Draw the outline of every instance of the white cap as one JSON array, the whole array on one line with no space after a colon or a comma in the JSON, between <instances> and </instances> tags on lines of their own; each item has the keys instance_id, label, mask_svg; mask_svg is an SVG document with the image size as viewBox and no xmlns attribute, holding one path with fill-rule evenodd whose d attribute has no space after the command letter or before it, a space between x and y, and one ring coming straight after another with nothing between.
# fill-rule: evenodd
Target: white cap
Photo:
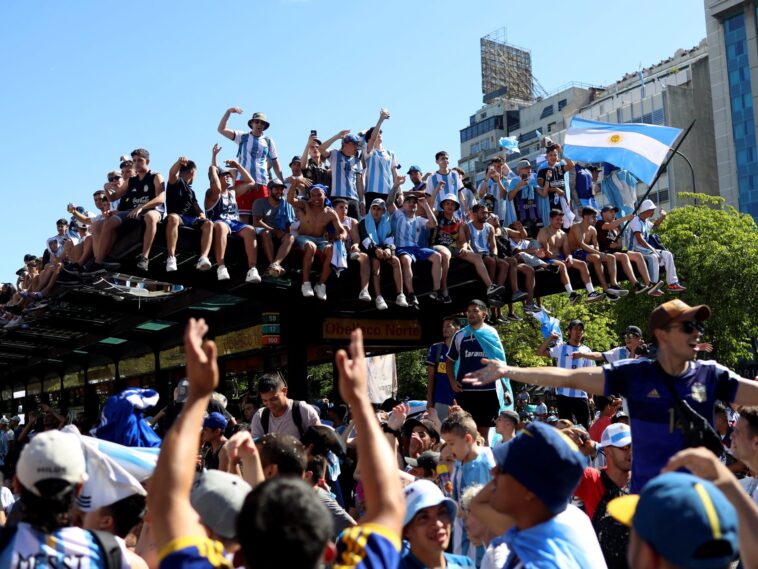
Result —
<instances>
[{"instance_id":1,"label":"white cap","mask_svg":"<svg viewBox=\"0 0 758 569\"><path fill-rule=\"evenodd\" d=\"M631 431L629 426L623 423L613 423L604 430L601 436L600 446L605 447L612 446L622 448L632 443Z\"/></svg>"},{"instance_id":2,"label":"white cap","mask_svg":"<svg viewBox=\"0 0 758 569\"><path fill-rule=\"evenodd\" d=\"M638 210L638 214L641 214L656 209L656 207L653 201L649 199L647 199L643 201Z\"/></svg>"},{"instance_id":3,"label":"white cap","mask_svg":"<svg viewBox=\"0 0 758 569\"><path fill-rule=\"evenodd\" d=\"M429 480L421 479L414 482L404 488L404 496L406 508L403 524L403 528L410 523L415 515L421 510L430 507L438 506L444 504L447 508L449 517L452 522L455 518L457 511L457 506L456 502L445 496L437 485Z\"/></svg>"},{"instance_id":4,"label":"white cap","mask_svg":"<svg viewBox=\"0 0 758 569\"><path fill-rule=\"evenodd\" d=\"M55 430L40 433L34 436L21 452L16 469L16 474L21 484L28 490L39 496L43 496L36 486L38 482L51 479L62 480L74 485L86 481L86 474L85 457L79 440L75 435Z\"/></svg>"}]
</instances>

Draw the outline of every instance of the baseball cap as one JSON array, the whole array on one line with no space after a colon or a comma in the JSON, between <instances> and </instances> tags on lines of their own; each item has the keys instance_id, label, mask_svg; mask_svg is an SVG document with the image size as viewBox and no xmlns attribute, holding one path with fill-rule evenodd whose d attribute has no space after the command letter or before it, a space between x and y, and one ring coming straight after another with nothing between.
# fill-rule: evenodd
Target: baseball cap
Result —
<instances>
[{"instance_id":1,"label":"baseball cap","mask_svg":"<svg viewBox=\"0 0 758 569\"><path fill-rule=\"evenodd\" d=\"M618 410L612 419L612 423L616 423L620 421L620 420L627 419L628 421L629 417L628 414L624 411L622 410Z\"/></svg>"},{"instance_id":2,"label":"baseball cap","mask_svg":"<svg viewBox=\"0 0 758 569\"><path fill-rule=\"evenodd\" d=\"M361 139L357 136L352 134L348 134L343 137L342 142L345 143L356 143L354 144L359 144Z\"/></svg>"},{"instance_id":3,"label":"baseball cap","mask_svg":"<svg viewBox=\"0 0 758 569\"><path fill-rule=\"evenodd\" d=\"M60 218L60 219L56 221L56 225L64 225L68 226L69 224L67 220L62 218Z\"/></svg>"},{"instance_id":4,"label":"baseball cap","mask_svg":"<svg viewBox=\"0 0 758 569\"><path fill-rule=\"evenodd\" d=\"M275 178L269 182L268 187L277 186L282 187L286 187L286 185L281 179Z\"/></svg>"},{"instance_id":5,"label":"baseball cap","mask_svg":"<svg viewBox=\"0 0 758 569\"><path fill-rule=\"evenodd\" d=\"M650 199L646 199L641 203L639 208L638 210L638 214L641 214L656 209L655 203L651 200Z\"/></svg>"},{"instance_id":6,"label":"baseball cap","mask_svg":"<svg viewBox=\"0 0 758 569\"><path fill-rule=\"evenodd\" d=\"M439 462L440 454L439 452L431 451L425 451L416 458L404 457L406 464L413 467L419 467L428 470L435 471Z\"/></svg>"},{"instance_id":7,"label":"baseball cap","mask_svg":"<svg viewBox=\"0 0 758 569\"><path fill-rule=\"evenodd\" d=\"M623 335L632 334L636 335L640 337L642 336L642 332L640 328L636 326L630 325L625 329Z\"/></svg>"},{"instance_id":8,"label":"baseball cap","mask_svg":"<svg viewBox=\"0 0 758 569\"><path fill-rule=\"evenodd\" d=\"M406 511L403 523L403 527L407 526L419 511L426 508L437 506L444 503L447 508L449 517L452 522L455 518L457 511L457 505L452 499L446 498L438 486L434 483L428 480L417 480L404 488L404 498L406 507Z\"/></svg>"},{"instance_id":9,"label":"baseball cap","mask_svg":"<svg viewBox=\"0 0 758 569\"><path fill-rule=\"evenodd\" d=\"M299 156L295 156L291 159L290 164L290 165L294 163L302 163L301 157Z\"/></svg>"},{"instance_id":10,"label":"baseball cap","mask_svg":"<svg viewBox=\"0 0 758 569\"><path fill-rule=\"evenodd\" d=\"M218 429L225 430L228 423L228 421L224 416L224 415L218 412L212 412L204 419L203 424L203 428L207 427L213 429Z\"/></svg>"},{"instance_id":11,"label":"baseball cap","mask_svg":"<svg viewBox=\"0 0 758 569\"><path fill-rule=\"evenodd\" d=\"M605 447L612 446L621 448L631 444L632 440L630 427L626 424L622 423L614 423L605 428L601 436L600 447Z\"/></svg>"},{"instance_id":12,"label":"baseball cap","mask_svg":"<svg viewBox=\"0 0 758 569\"><path fill-rule=\"evenodd\" d=\"M414 200L418 201L418 197L414 194L410 193L405 193L403 199L403 201L404 203L409 200Z\"/></svg>"},{"instance_id":13,"label":"baseball cap","mask_svg":"<svg viewBox=\"0 0 758 569\"><path fill-rule=\"evenodd\" d=\"M520 418L518 413L512 410L504 410L499 413L499 417L502 417L511 420L516 426L520 422Z\"/></svg>"},{"instance_id":14,"label":"baseball cap","mask_svg":"<svg viewBox=\"0 0 758 569\"><path fill-rule=\"evenodd\" d=\"M420 173L422 172L421 168L417 165L414 164L410 166L407 172L407 174L410 174L415 171Z\"/></svg>"},{"instance_id":15,"label":"baseball cap","mask_svg":"<svg viewBox=\"0 0 758 569\"><path fill-rule=\"evenodd\" d=\"M569 322L567 329L569 330L575 327L580 326L584 327L584 324L582 320L578 319L574 319Z\"/></svg>"},{"instance_id":16,"label":"baseball cap","mask_svg":"<svg viewBox=\"0 0 758 569\"><path fill-rule=\"evenodd\" d=\"M1 418L0 419L0 424L8 425L10 422L9 418L3 417Z\"/></svg>"},{"instance_id":17,"label":"baseball cap","mask_svg":"<svg viewBox=\"0 0 758 569\"><path fill-rule=\"evenodd\" d=\"M218 176L221 177L225 176L226 175L231 175L231 171L229 169L222 167L218 167Z\"/></svg>"},{"instance_id":18,"label":"baseball cap","mask_svg":"<svg viewBox=\"0 0 758 569\"><path fill-rule=\"evenodd\" d=\"M380 198L376 198L371 202L370 207L375 207L373 206L379 207L383 209L386 209L386 203L384 199Z\"/></svg>"},{"instance_id":19,"label":"baseball cap","mask_svg":"<svg viewBox=\"0 0 758 569\"><path fill-rule=\"evenodd\" d=\"M495 462L500 473L510 475L534 494L555 515L565 510L584 471L584 457L573 442L561 431L546 424L538 422L531 424L507 444L497 446L493 451ZM540 468L534 468L533 460L535 456L540 456Z\"/></svg>"},{"instance_id":20,"label":"baseball cap","mask_svg":"<svg viewBox=\"0 0 758 569\"><path fill-rule=\"evenodd\" d=\"M676 566L698 569L724 568L738 556L737 514L734 508L722 493L710 482L696 477L689 473L671 472L653 478L644 487L640 495L628 495L617 498L608 503L607 510L610 515L628 527L633 527L639 536L667 561Z\"/></svg>"},{"instance_id":21,"label":"baseball cap","mask_svg":"<svg viewBox=\"0 0 758 569\"><path fill-rule=\"evenodd\" d=\"M434 423L428 419L409 418L404 423L402 427L402 431L409 436L415 427L420 426L426 429L432 439L433 437L438 443L441 439L440 435Z\"/></svg>"},{"instance_id":22,"label":"baseball cap","mask_svg":"<svg viewBox=\"0 0 758 569\"><path fill-rule=\"evenodd\" d=\"M601 209L601 213L604 213L608 211L613 211L616 213L618 213L620 211L618 207L615 207L610 205L606 205Z\"/></svg>"},{"instance_id":23,"label":"baseball cap","mask_svg":"<svg viewBox=\"0 0 758 569\"><path fill-rule=\"evenodd\" d=\"M522 168L531 168L531 162L527 159L521 159L516 165L515 169L518 170Z\"/></svg>"},{"instance_id":24,"label":"baseball cap","mask_svg":"<svg viewBox=\"0 0 758 569\"><path fill-rule=\"evenodd\" d=\"M224 538L231 539L236 536L236 519L248 493L253 489L250 485L238 476L218 470L209 470L197 476L193 484L190 496L190 503L200 516L201 522L216 534Z\"/></svg>"},{"instance_id":25,"label":"baseball cap","mask_svg":"<svg viewBox=\"0 0 758 569\"><path fill-rule=\"evenodd\" d=\"M691 307L679 299L675 299L664 303L655 308L650 315L649 322L649 331L652 338L654 330L664 328L673 323L688 321L694 320L700 322L707 320L711 314L711 309L706 305L699 305Z\"/></svg>"},{"instance_id":26,"label":"baseball cap","mask_svg":"<svg viewBox=\"0 0 758 569\"><path fill-rule=\"evenodd\" d=\"M87 480L84 454L82 450L81 444L76 435L55 430L38 433L23 449L17 462L16 474L21 484L28 490L38 496L43 496L37 484L47 480L61 480L67 482L69 487Z\"/></svg>"}]
</instances>

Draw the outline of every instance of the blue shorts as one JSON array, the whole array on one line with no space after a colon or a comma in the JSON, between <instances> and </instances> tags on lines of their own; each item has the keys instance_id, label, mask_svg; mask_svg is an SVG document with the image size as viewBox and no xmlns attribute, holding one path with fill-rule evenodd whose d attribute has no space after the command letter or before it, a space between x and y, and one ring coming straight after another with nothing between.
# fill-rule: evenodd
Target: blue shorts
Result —
<instances>
[{"instance_id":1,"label":"blue shorts","mask_svg":"<svg viewBox=\"0 0 758 569\"><path fill-rule=\"evenodd\" d=\"M194 216L181 214L176 214L180 217L182 225L191 227L194 226L199 226L208 221L207 219L202 219Z\"/></svg>"},{"instance_id":2,"label":"blue shorts","mask_svg":"<svg viewBox=\"0 0 758 569\"><path fill-rule=\"evenodd\" d=\"M578 249L572 253L573 258L574 258L581 261L587 261L588 254L586 250L579 248L581 249Z\"/></svg>"},{"instance_id":3,"label":"blue shorts","mask_svg":"<svg viewBox=\"0 0 758 569\"><path fill-rule=\"evenodd\" d=\"M253 229L253 227L247 224L241 222L236 220L221 219L223 220L217 220L226 224L229 228L231 234L236 234L242 231L243 229L248 228Z\"/></svg>"},{"instance_id":4,"label":"blue shorts","mask_svg":"<svg viewBox=\"0 0 758 569\"><path fill-rule=\"evenodd\" d=\"M415 246L408 247L398 247L396 251L397 256L406 255L410 256L413 262L420 260L425 261L429 259L429 258L436 253L433 249Z\"/></svg>"},{"instance_id":5,"label":"blue shorts","mask_svg":"<svg viewBox=\"0 0 758 569\"><path fill-rule=\"evenodd\" d=\"M311 242L316 245L318 251L324 252L330 243L327 238L321 237L317 237L305 235L298 235L295 239L295 243L297 247L304 250L307 243Z\"/></svg>"}]
</instances>

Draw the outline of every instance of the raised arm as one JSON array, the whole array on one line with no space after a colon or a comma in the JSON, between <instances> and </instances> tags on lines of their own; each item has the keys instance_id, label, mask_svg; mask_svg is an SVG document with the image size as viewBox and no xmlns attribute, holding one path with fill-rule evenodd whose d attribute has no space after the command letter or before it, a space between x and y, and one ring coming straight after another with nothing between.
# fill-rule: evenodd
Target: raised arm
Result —
<instances>
[{"instance_id":1,"label":"raised arm","mask_svg":"<svg viewBox=\"0 0 758 569\"><path fill-rule=\"evenodd\" d=\"M343 350L337 351L336 362L339 373L339 388L341 396L350 408L358 434L357 441L357 451L361 461L361 477L366 498L366 514L363 519L363 523L373 523L382 525L399 536L402 530L402 523L405 510L400 483L391 449L385 440L368 396L368 386L367 369L364 355L362 331L358 329L351 333L350 356Z\"/></svg>"},{"instance_id":2,"label":"raised arm","mask_svg":"<svg viewBox=\"0 0 758 569\"><path fill-rule=\"evenodd\" d=\"M634 218L634 214L629 214L629 215L616 219L610 222L603 223L602 228L606 230L611 230L621 226L623 224L630 221Z\"/></svg>"},{"instance_id":3,"label":"raised arm","mask_svg":"<svg viewBox=\"0 0 758 569\"><path fill-rule=\"evenodd\" d=\"M152 490L147 498L157 549L162 550L176 539L192 537L206 539L206 533L192 507L189 498L195 471L196 456L200 441L199 434L210 397L218 383L217 353L215 343L202 340L209 328L204 320L190 319L185 331L184 342L187 378L189 383L188 395L181 413L165 437L151 483Z\"/></svg>"},{"instance_id":4,"label":"raised arm","mask_svg":"<svg viewBox=\"0 0 758 569\"><path fill-rule=\"evenodd\" d=\"M428 200L424 197L419 197L418 202L424 209L426 213L427 219L427 228L435 228L438 224L436 217L429 204Z\"/></svg>"},{"instance_id":5,"label":"raised arm","mask_svg":"<svg viewBox=\"0 0 758 569\"><path fill-rule=\"evenodd\" d=\"M310 133L301 157L301 165L304 170L308 164L309 154L309 150L314 141L317 137Z\"/></svg>"},{"instance_id":6,"label":"raised arm","mask_svg":"<svg viewBox=\"0 0 758 569\"><path fill-rule=\"evenodd\" d=\"M181 167L187 164L188 160L185 156L180 156L177 160L171 167L169 172L168 183L171 184L175 184L177 181L179 172Z\"/></svg>"},{"instance_id":7,"label":"raised arm","mask_svg":"<svg viewBox=\"0 0 758 569\"><path fill-rule=\"evenodd\" d=\"M300 208L304 207L303 201L297 195L297 191L301 184L301 180L294 178L288 189L287 194L287 202L291 204L293 207Z\"/></svg>"},{"instance_id":8,"label":"raised arm","mask_svg":"<svg viewBox=\"0 0 758 569\"><path fill-rule=\"evenodd\" d=\"M227 128L227 123L229 119L231 114L242 114L243 110L238 107L233 107L226 110L220 121L217 129L220 134L233 141L235 136L234 130Z\"/></svg>"},{"instance_id":9,"label":"raised arm","mask_svg":"<svg viewBox=\"0 0 758 569\"><path fill-rule=\"evenodd\" d=\"M547 387L561 387L582 390L592 394L603 394L605 384L603 367L593 367L570 369L554 367L538 367L528 368L510 367L501 361L482 358L485 367L464 377L463 382L473 386L484 386L493 383L501 377L507 377L514 381Z\"/></svg>"},{"instance_id":10,"label":"raised arm","mask_svg":"<svg viewBox=\"0 0 758 569\"><path fill-rule=\"evenodd\" d=\"M323 159L329 157L329 149L333 143L350 133L350 129L346 129L339 132L327 140L322 143L319 147L319 151Z\"/></svg>"},{"instance_id":11,"label":"raised arm","mask_svg":"<svg viewBox=\"0 0 758 569\"><path fill-rule=\"evenodd\" d=\"M548 347L549 349L550 344L560 339L560 337L556 332L552 332L543 342L537 349L535 353L539 356L544 357L550 357Z\"/></svg>"},{"instance_id":12,"label":"raised arm","mask_svg":"<svg viewBox=\"0 0 758 569\"><path fill-rule=\"evenodd\" d=\"M253 189L256 185L256 183L247 169L242 166L236 159L225 160L225 165L230 168L234 168L241 176L243 183L235 186L234 189L237 196L242 195Z\"/></svg>"},{"instance_id":13,"label":"raised arm","mask_svg":"<svg viewBox=\"0 0 758 569\"><path fill-rule=\"evenodd\" d=\"M386 201L387 206L387 210L389 214L393 214L397 209L396 204L396 197L398 193L402 196L402 192L401 187L406 180L405 176L401 176L397 179L396 179Z\"/></svg>"},{"instance_id":14,"label":"raised arm","mask_svg":"<svg viewBox=\"0 0 758 569\"><path fill-rule=\"evenodd\" d=\"M382 109L380 112L379 118L372 132L372 136L367 142L367 146L366 155L369 155L374 150L382 124L389 117L389 113Z\"/></svg>"},{"instance_id":15,"label":"raised arm","mask_svg":"<svg viewBox=\"0 0 758 569\"><path fill-rule=\"evenodd\" d=\"M758 406L758 375L753 381L745 378L739 378L738 388L736 393L735 402L737 405L744 406Z\"/></svg>"}]
</instances>

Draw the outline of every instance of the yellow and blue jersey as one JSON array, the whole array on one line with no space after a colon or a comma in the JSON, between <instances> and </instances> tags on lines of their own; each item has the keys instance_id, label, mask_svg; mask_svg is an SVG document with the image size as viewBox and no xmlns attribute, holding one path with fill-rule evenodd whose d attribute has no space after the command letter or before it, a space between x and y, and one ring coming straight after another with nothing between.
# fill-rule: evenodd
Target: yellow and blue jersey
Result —
<instances>
[{"instance_id":1,"label":"yellow and blue jersey","mask_svg":"<svg viewBox=\"0 0 758 569\"><path fill-rule=\"evenodd\" d=\"M392 532L382 526L373 524L366 524L353 527L346 530L341 534L337 542L337 557L333 569L394 569L399 564L401 543L399 537Z\"/></svg>"},{"instance_id":2,"label":"yellow and blue jersey","mask_svg":"<svg viewBox=\"0 0 758 569\"><path fill-rule=\"evenodd\" d=\"M215 540L198 536L189 536L175 539L167 544L159 553L160 569L231 569L231 565L224 556L223 545Z\"/></svg>"}]
</instances>

